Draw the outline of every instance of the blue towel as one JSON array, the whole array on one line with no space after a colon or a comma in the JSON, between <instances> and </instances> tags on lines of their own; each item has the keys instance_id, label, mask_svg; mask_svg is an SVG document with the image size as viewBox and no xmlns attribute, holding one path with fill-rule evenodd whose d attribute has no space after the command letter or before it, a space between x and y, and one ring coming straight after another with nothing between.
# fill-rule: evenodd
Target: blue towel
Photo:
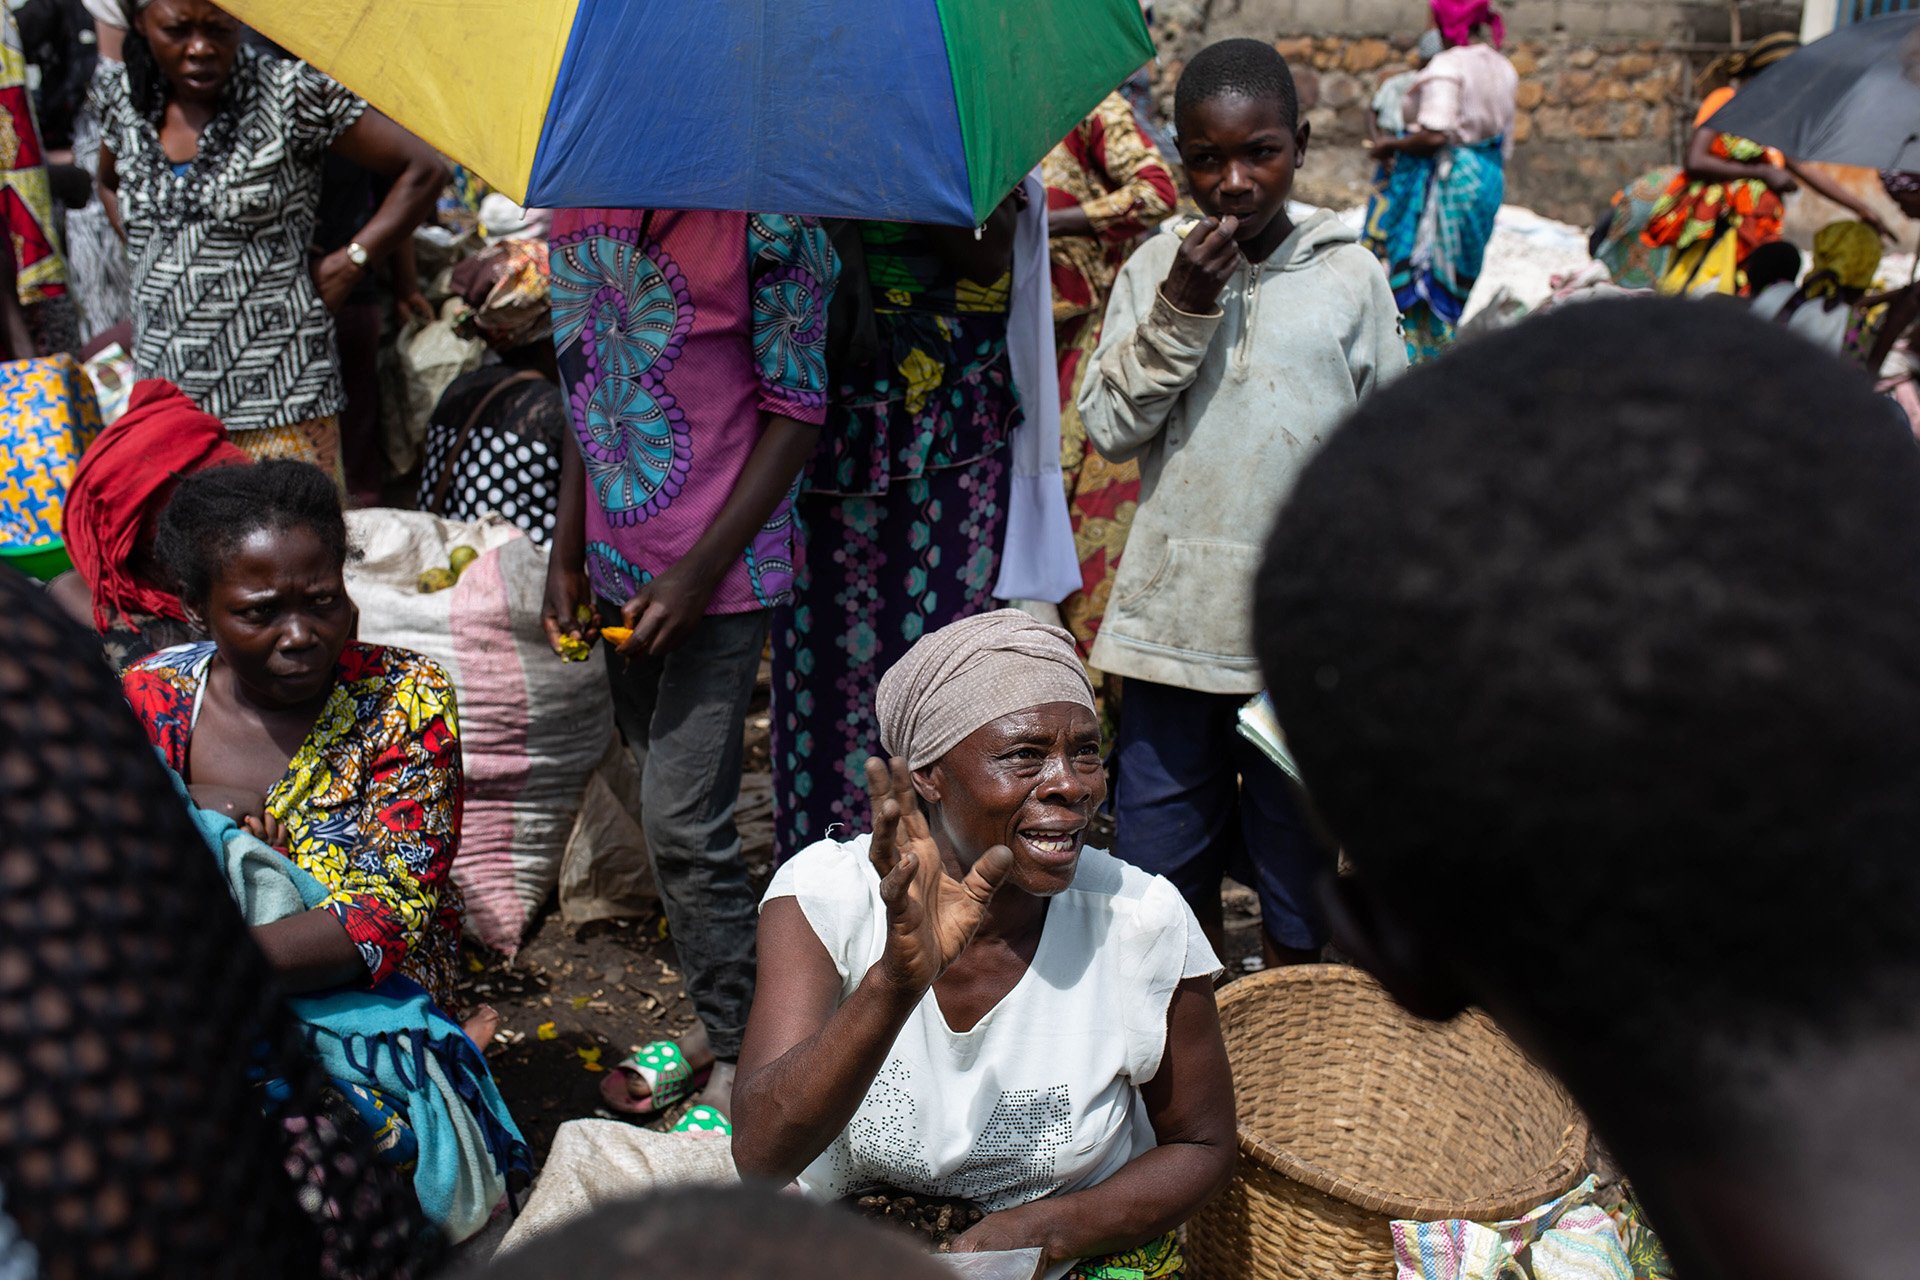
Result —
<instances>
[{"instance_id":1,"label":"blue towel","mask_svg":"<svg viewBox=\"0 0 1920 1280\"><path fill-rule=\"evenodd\" d=\"M419 1143L412 1184L424 1215L457 1244L482 1229L511 1185L522 1186L531 1175L530 1152L502 1099L481 1054L457 1023L448 1018L417 983L394 975L371 988L288 997L287 1004L305 1030L308 1046L330 1076L343 1083L365 1085L400 1103ZM175 782L215 855L248 926L264 925L321 904L329 892L319 880L245 831L227 816L193 806L177 776Z\"/></svg>"}]
</instances>

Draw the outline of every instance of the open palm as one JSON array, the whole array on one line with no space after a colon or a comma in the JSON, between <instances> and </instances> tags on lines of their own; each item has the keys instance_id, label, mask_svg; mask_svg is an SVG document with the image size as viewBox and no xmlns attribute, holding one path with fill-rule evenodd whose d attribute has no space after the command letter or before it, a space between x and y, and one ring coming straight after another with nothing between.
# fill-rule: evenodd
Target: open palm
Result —
<instances>
[{"instance_id":1,"label":"open palm","mask_svg":"<svg viewBox=\"0 0 1920 1280\"><path fill-rule=\"evenodd\" d=\"M866 768L873 813L870 859L881 879L881 892L888 914L888 938L881 962L889 978L904 989L925 990L961 955L979 929L991 898L1012 867L1012 853L1004 846L995 846L981 855L962 881L948 877L904 760L868 760Z\"/></svg>"}]
</instances>

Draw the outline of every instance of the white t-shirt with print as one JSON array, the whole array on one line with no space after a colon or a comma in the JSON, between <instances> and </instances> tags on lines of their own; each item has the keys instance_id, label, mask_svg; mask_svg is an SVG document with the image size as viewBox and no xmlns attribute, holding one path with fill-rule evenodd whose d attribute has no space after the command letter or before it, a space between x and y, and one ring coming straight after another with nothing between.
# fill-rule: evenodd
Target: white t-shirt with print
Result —
<instances>
[{"instance_id":1,"label":"white t-shirt with print","mask_svg":"<svg viewBox=\"0 0 1920 1280\"><path fill-rule=\"evenodd\" d=\"M972 1200L990 1212L1098 1184L1157 1143L1139 1087L1157 1074L1164 1052L1171 995L1181 979L1218 973L1220 966L1190 909L1171 883L1091 848L1082 853L1072 886L1051 900L1034 960L1014 988L967 1033L951 1031L931 989L908 1019L848 1128L797 1179L810 1196L828 1201L884 1185L918 1194ZM840 972L844 1002L884 951L886 914L864 836L849 842L820 841L779 869L762 903L793 896Z\"/></svg>"}]
</instances>

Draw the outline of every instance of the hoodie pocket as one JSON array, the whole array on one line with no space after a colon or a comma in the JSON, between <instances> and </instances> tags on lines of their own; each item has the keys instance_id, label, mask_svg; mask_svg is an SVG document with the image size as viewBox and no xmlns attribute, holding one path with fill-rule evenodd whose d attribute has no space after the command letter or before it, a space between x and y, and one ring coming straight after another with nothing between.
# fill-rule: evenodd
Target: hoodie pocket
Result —
<instances>
[{"instance_id":1,"label":"hoodie pocket","mask_svg":"<svg viewBox=\"0 0 1920 1280\"><path fill-rule=\"evenodd\" d=\"M1167 540L1161 561L1140 587L1112 602L1119 630L1131 639L1199 655L1240 659L1251 656L1251 597L1260 554L1259 548L1240 543L1174 538Z\"/></svg>"}]
</instances>

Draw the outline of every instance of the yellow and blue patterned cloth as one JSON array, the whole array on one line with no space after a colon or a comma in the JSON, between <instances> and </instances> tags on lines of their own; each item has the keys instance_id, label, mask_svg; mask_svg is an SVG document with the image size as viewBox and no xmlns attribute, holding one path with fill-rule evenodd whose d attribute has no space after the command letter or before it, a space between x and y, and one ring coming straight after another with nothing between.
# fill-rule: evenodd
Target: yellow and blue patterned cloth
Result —
<instances>
[{"instance_id":1,"label":"yellow and blue patterned cloth","mask_svg":"<svg viewBox=\"0 0 1920 1280\"><path fill-rule=\"evenodd\" d=\"M65 497L77 462L103 426L90 380L72 355L63 354L51 357L0 363L0 547L30 547L54 542L61 537Z\"/></svg>"}]
</instances>

